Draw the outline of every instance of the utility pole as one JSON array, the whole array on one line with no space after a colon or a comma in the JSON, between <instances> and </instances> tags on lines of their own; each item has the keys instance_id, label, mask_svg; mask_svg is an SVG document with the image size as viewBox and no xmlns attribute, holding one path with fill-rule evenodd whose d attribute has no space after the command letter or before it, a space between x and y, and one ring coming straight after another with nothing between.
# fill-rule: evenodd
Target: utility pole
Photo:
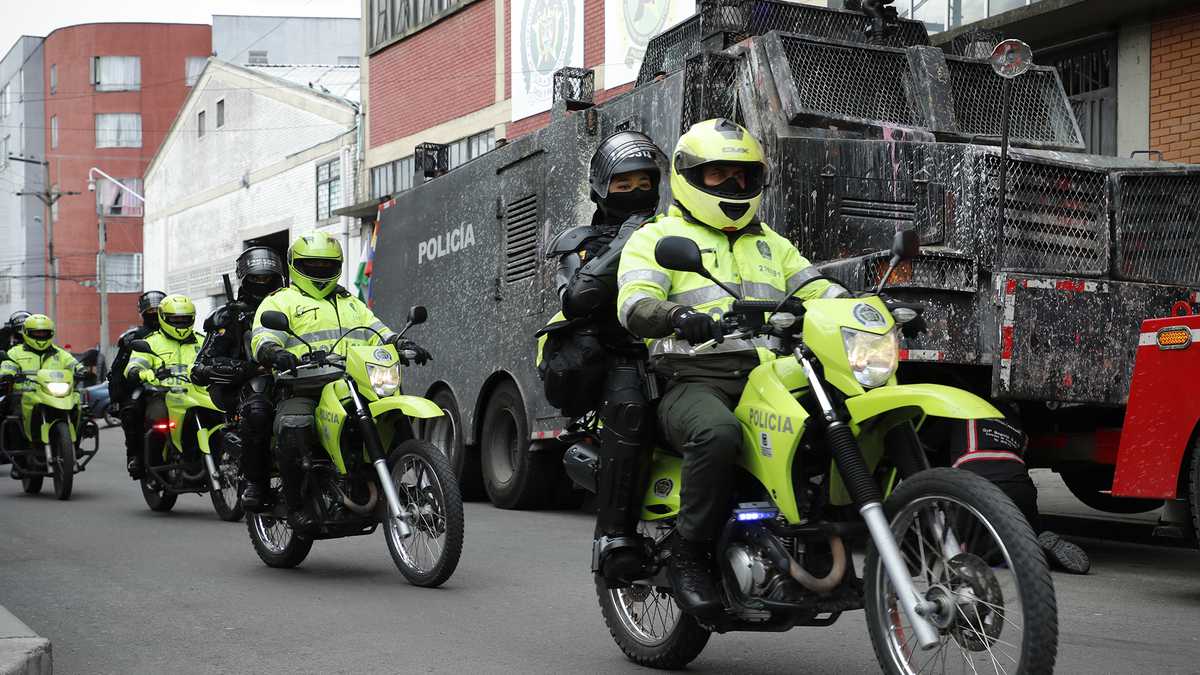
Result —
<instances>
[{"instance_id":1,"label":"utility pole","mask_svg":"<svg viewBox=\"0 0 1200 675\"><path fill-rule=\"evenodd\" d=\"M58 271L57 261L54 251L53 224L53 206L63 196L82 194L77 191L71 191L63 192L52 189L49 161L15 156L10 154L7 159L32 164L37 164L43 166L45 174L43 191L38 192L30 191L17 192L17 196L34 196L44 203L45 211L45 220L48 264L52 285L50 296L50 317L57 323L57 293Z\"/></svg>"},{"instance_id":2,"label":"utility pole","mask_svg":"<svg viewBox=\"0 0 1200 675\"><path fill-rule=\"evenodd\" d=\"M1006 236L1005 225L1005 216L1007 196L1007 163L1008 157L1013 80L1027 72L1033 64L1032 51L1026 43L1016 39L1009 39L998 43L989 59L992 70L1002 78L1002 113L1000 159L998 179L998 193L996 239L993 268L993 275L996 279L1002 271L1005 263Z\"/></svg>"},{"instance_id":3,"label":"utility pole","mask_svg":"<svg viewBox=\"0 0 1200 675\"><path fill-rule=\"evenodd\" d=\"M98 208L99 224L98 222L99 246L97 264L97 283L100 302L100 333L99 348L101 353L106 359L109 346L108 292L107 279L107 245L106 226L104 218L105 204L100 204ZM136 198L144 204L144 197L98 168L92 166L88 174L88 191L95 191L96 185L94 174L99 174L119 188Z\"/></svg>"}]
</instances>

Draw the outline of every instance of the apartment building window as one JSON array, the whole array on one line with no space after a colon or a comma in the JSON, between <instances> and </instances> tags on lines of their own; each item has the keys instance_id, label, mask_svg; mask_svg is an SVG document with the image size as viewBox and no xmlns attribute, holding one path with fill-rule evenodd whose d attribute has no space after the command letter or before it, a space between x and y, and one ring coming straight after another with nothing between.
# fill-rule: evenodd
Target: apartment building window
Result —
<instances>
[{"instance_id":1,"label":"apartment building window","mask_svg":"<svg viewBox=\"0 0 1200 675\"><path fill-rule=\"evenodd\" d=\"M51 125L51 148L53 149L58 147L59 143L59 128L57 116L52 116L50 121Z\"/></svg>"},{"instance_id":2,"label":"apartment building window","mask_svg":"<svg viewBox=\"0 0 1200 675\"><path fill-rule=\"evenodd\" d=\"M355 56L337 56L337 65L344 66L356 66L360 65L360 61L359 57Z\"/></svg>"},{"instance_id":3,"label":"apartment building window","mask_svg":"<svg viewBox=\"0 0 1200 675\"><path fill-rule=\"evenodd\" d=\"M143 253L107 253L106 258L106 290L111 293L137 293L142 291L142 265Z\"/></svg>"},{"instance_id":4,"label":"apartment building window","mask_svg":"<svg viewBox=\"0 0 1200 675\"><path fill-rule=\"evenodd\" d=\"M6 118L10 113L11 102L10 100L11 90L10 85L6 84L3 88L0 88L0 118Z\"/></svg>"},{"instance_id":5,"label":"apartment building window","mask_svg":"<svg viewBox=\"0 0 1200 675\"><path fill-rule=\"evenodd\" d=\"M10 147L10 142L11 136L7 134L0 142L0 168L6 168L9 162L9 158L8 158Z\"/></svg>"},{"instance_id":6,"label":"apartment building window","mask_svg":"<svg viewBox=\"0 0 1200 675\"><path fill-rule=\"evenodd\" d=\"M392 195L413 188L414 159L412 155L371 169L371 189L370 198L375 199Z\"/></svg>"},{"instance_id":7,"label":"apartment building window","mask_svg":"<svg viewBox=\"0 0 1200 675\"><path fill-rule=\"evenodd\" d=\"M142 122L140 113L107 113L95 115L96 143L97 148L123 147L134 148L142 146Z\"/></svg>"},{"instance_id":8,"label":"apartment building window","mask_svg":"<svg viewBox=\"0 0 1200 675\"><path fill-rule=\"evenodd\" d=\"M106 216L125 217L139 217L143 215L143 206L141 201L108 179L100 179L96 184L97 212ZM144 192L141 178L118 178L119 182L140 195Z\"/></svg>"},{"instance_id":9,"label":"apartment building window","mask_svg":"<svg viewBox=\"0 0 1200 675\"><path fill-rule=\"evenodd\" d=\"M56 64L52 64L50 67L49 76L49 84L50 94L54 95L57 90L58 81Z\"/></svg>"},{"instance_id":10,"label":"apartment building window","mask_svg":"<svg viewBox=\"0 0 1200 675\"><path fill-rule=\"evenodd\" d=\"M269 65L268 56L268 52L264 50L250 50L248 54L248 65Z\"/></svg>"},{"instance_id":11,"label":"apartment building window","mask_svg":"<svg viewBox=\"0 0 1200 675\"><path fill-rule=\"evenodd\" d=\"M185 84L189 87L194 86L205 67L207 62L207 57L186 57L185 62Z\"/></svg>"},{"instance_id":12,"label":"apartment building window","mask_svg":"<svg viewBox=\"0 0 1200 675\"><path fill-rule=\"evenodd\" d=\"M224 126L225 118L225 101L222 99L217 101L216 106L216 127L220 128Z\"/></svg>"},{"instance_id":13,"label":"apartment building window","mask_svg":"<svg viewBox=\"0 0 1200 675\"><path fill-rule=\"evenodd\" d=\"M202 137L205 135L206 119L206 111L203 110L198 113L197 118L197 127L198 137Z\"/></svg>"},{"instance_id":14,"label":"apartment building window","mask_svg":"<svg viewBox=\"0 0 1200 675\"><path fill-rule=\"evenodd\" d=\"M141 89L141 79L140 58L135 56L98 56L93 58L92 65L91 79L97 91L134 91Z\"/></svg>"},{"instance_id":15,"label":"apartment building window","mask_svg":"<svg viewBox=\"0 0 1200 675\"><path fill-rule=\"evenodd\" d=\"M333 211L340 207L340 169L339 162L337 158L317 165L317 220L324 220L333 217Z\"/></svg>"},{"instance_id":16,"label":"apartment building window","mask_svg":"<svg viewBox=\"0 0 1200 675\"><path fill-rule=\"evenodd\" d=\"M495 132L493 128L489 130L460 139L449 144L448 153L449 168L452 169L495 148Z\"/></svg>"}]
</instances>

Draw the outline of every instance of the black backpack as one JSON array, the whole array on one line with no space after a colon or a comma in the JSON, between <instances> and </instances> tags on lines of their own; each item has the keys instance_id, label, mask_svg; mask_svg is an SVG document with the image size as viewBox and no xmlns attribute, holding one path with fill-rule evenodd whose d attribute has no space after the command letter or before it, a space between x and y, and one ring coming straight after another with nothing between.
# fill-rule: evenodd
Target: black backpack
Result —
<instances>
[{"instance_id":1,"label":"black backpack","mask_svg":"<svg viewBox=\"0 0 1200 675\"><path fill-rule=\"evenodd\" d=\"M133 340L146 337L138 335L136 331L130 331L121 337L118 343L118 349L110 366L107 375L110 400L120 403L126 401L132 393L132 389L129 385L124 373L129 361L132 351L130 344Z\"/></svg>"},{"instance_id":2,"label":"black backpack","mask_svg":"<svg viewBox=\"0 0 1200 675\"><path fill-rule=\"evenodd\" d=\"M594 328L582 323L560 322L549 325L540 331L546 338L538 368L547 400L565 416L575 418L598 408L603 398L603 387L606 375L607 352Z\"/></svg>"}]
</instances>

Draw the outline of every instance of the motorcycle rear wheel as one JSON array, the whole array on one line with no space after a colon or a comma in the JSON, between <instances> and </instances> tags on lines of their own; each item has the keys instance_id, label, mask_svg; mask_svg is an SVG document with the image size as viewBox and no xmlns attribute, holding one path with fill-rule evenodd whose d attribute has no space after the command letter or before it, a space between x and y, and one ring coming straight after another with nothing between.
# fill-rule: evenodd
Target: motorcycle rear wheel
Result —
<instances>
[{"instance_id":1,"label":"motorcycle rear wheel","mask_svg":"<svg viewBox=\"0 0 1200 675\"><path fill-rule=\"evenodd\" d=\"M49 439L54 456L53 483L56 498L64 501L70 499L73 487L73 479L75 468L75 451L74 444L70 436L70 431L66 423L61 421L53 424L50 430Z\"/></svg>"},{"instance_id":2,"label":"motorcycle rear wheel","mask_svg":"<svg viewBox=\"0 0 1200 675\"><path fill-rule=\"evenodd\" d=\"M875 546L869 546L864 568L866 623L877 659L887 674L962 671L963 667L975 673L1041 674L1054 671L1058 633L1055 593L1046 560L1030 525L1012 502L993 483L973 474L952 468L934 468L903 481L884 506L918 594L940 605L933 618L941 642L928 652L915 645L913 628L901 609Z\"/></svg>"},{"instance_id":3,"label":"motorcycle rear wheel","mask_svg":"<svg viewBox=\"0 0 1200 675\"><path fill-rule=\"evenodd\" d=\"M448 580L455 570L461 557L464 535L463 503L457 480L445 454L427 441L412 439L399 444L392 452L391 477L402 505L415 515L410 521L412 532L407 538L401 538L389 514L383 528L389 552L395 565L411 584L424 587L436 587Z\"/></svg>"},{"instance_id":4,"label":"motorcycle rear wheel","mask_svg":"<svg viewBox=\"0 0 1200 675\"><path fill-rule=\"evenodd\" d=\"M608 588L604 578L595 574L595 586L604 620L612 637L627 658L641 666L662 669L681 669L698 657L711 637L711 632L699 624L692 616L682 612L676 604L669 590L641 584L620 588ZM638 530L644 535L660 540L670 531L670 527L659 527L657 523L642 521Z\"/></svg>"},{"instance_id":5,"label":"motorcycle rear wheel","mask_svg":"<svg viewBox=\"0 0 1200 675\"><path fill-rule=\"evenodd\" d=\"M273 513L248 513L246 519L249 538L257 554L267 566L275 568L294 568L305 560L313 545L313 539L296 533L289 526L286 520L274 517ZM277 476L272 481L272 490L278 493L280 480Z\"/></svg>"}]
</instances>

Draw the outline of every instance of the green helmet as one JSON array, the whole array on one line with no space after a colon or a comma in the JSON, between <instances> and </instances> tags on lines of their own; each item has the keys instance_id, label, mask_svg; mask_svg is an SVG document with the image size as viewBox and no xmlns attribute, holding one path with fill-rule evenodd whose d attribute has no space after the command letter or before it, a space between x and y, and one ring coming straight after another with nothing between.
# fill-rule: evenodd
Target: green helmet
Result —
<instances>
[{"instance_id":1,"label":"green helmet","mask_svg":"<svg viewBox=\"0 0 1200 675\"><path fill-rule=\"evenodd\" d=\"M761 202L767 171L763 152L758 142L746 129L726 119L712 119L695 124L680 137L673 153L670 180L673 200L695 220L720 230L729 231L740 230L753 220ZM741 177L728 177L714 185L706 183L705 175L708 168L735 169Z\"/></svg>"},{"instance_id":2,"label":"green helmet","mask_svg":"<svg viewBox=\"0 0 1200 675\"><path fill-rule=\"evenodd\" d=\"M343 254L340 242L325 232L313 231L297 239L291 246L288 253L288 262L291 283L308 295L315 298L325 298L335 289L342 270Z\"/></svg>"},{"instance_id":3,"label":"green helmet","mask_svg":"<svg viewBox=\"0 0 1200 675\"><path fill-rule=\"evenodd\" d=\"M158 308L158 318L160 329L165 335L179 341L188 340L193 334L193 329L195 318L195 306L191 299L181 294L171 294L162 299Z\"/></svg>"},{"instance_id":4,"label":"green helmet","mask_svg":"<svg viewBox=\"0 0 1200 675\"><path fill-rule=\"evenodd\" d=\"M45 351L51 346L55 331L55 324L48 316L41 314L34 314L27 317L24 322L21 333L23 342L32 349L38 351Z\"/></svg>"}]
</instances>

